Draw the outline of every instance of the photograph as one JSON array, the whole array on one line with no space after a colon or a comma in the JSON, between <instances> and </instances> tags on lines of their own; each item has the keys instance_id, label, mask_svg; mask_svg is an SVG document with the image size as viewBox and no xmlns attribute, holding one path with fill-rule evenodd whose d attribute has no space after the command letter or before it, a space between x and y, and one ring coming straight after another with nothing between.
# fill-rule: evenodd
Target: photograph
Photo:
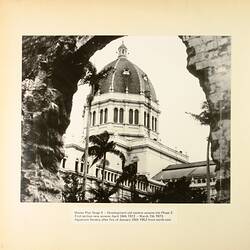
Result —
<instances>
[{"instance_id":1,"label":"photograph","mask_svg":"<svg viewBox=\"0 0 250 250\"><path fill-rule=\"evenodd\" d=\"M230 187L231 177L230 173L231 81L231 36L196 36L192 35L166 36L94 35L64 36L29 36L22 36L22 49L21 160L20 202L94 203L231 203Z\"/></svg>"}]
</instances>

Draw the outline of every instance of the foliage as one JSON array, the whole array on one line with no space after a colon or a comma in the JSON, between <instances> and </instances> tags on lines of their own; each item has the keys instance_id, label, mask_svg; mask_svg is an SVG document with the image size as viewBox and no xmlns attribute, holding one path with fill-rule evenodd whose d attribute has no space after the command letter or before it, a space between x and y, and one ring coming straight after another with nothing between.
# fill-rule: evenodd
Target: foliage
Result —
<instances>
[{"instance_id":1,"label":"foliage","mask_svg":"<svg viewBox=\"0 0 250 250\"><path fill-rule=\"evenodd\" d=\"M58 163L63 156L62 147L63 143L61 137L65 129L69 123L69 120L63 106L61 97L57 90L49 87L45 84L38 82L35 83L30 80L23 81L22 90L22 165L25 169L34 162L54 173L57 172Z\"/></svg>"},{"instance_id":2,"label":"foliage","mask_svg":"<svg viewBox=\"0 0 250 250\"><path fill-rule=\"evenodd\" d=\"M111 187L110 185L106 184L106 186L104 186L99 182L97 182L97 186L95 187L91 187L89 191L89 193L93 195L93 201L99 203L110 203L110 196L117 192L118 188L117 186Z\"/></svg>"},{"instance_id":3,"label":"foliage","mask_svg":"<svg viewBox=\"0 0 250 250\"><path fill-rule=\"evenodd\" d=\"M64 202L82 202L82 188L81 186L79 177L75 174L71 173L65 173L63 179L65 183L64 187L63 196Z\"/></svg>"},{"instance_id":4,"label":"foliage","mask_svg":"<svg viewBox=\"0 0 250 250\"><path fill-rule=\"evenodd\" d=\"M190 188L191 179L184 177L181 178L175 181L169 181L166 185L163 191L157 191L151 196L150 201L150 202L163 203L202 203L206 201L206 192L203 190L198 189L196 190Z\"/></svg>"},{"instance_id":5,"label":"foliage","mask_svg":"<svg viewBox=\"0 0 250 250\"><path fill-rule=\"evenodd\" d=\"M116 184L118 186L125 181L127 181L128 180L130 184L131 195L130 200L129 200L125 198L123 201L124 202L131 202L135 203L144 202L146 201L145 198L141 198L137 192L136 191L136 183L140 181L143 182L148 186L148 180L146 176L137 173L137 162L135 162L123 167L123 171L120 177L117 179Z\"/></svg>"},{"instance_id":6,"label":"foliage","mask_svg":"<svg viewBox=\"0 0 250 250\"><path fill-rule=\"evenodd\" d=\"M84 84L88 84L93 88L93 92L92 95L95 95L100 88L100 80L107 77L109 72L116 70L112 67L109 67L104 69L98 73L96 67L90 62L88 62L85 66L83 72L82 79L81 77L81 82Z\"/></svg>"},{"instance_id":7,"label":"foliage","mask_svg":"<svg viewBox=\"0 0 250 250\"><path fill-rule=\"evenodd\" d=\"M201 125L209 125L210 127L207 143L207 154L206 158L207 164L207 202L210 203L210 158L209 160L211 137L211 128L214 123L216 123L216 117L212 115L211 111L210 113L209 105L207 101L205 101L202 105L202 112L199 114L187 113L189 114L201 123Z\"/></svg>"},{"instance_id":8,"label":"foliage","mask_svg":"<svg viewBox=\"0 0 250 250\"><path fill-rule=\"evenodd\" d=\"M188 112L184 112L187 114L191 115L194 119L198 120L201 124L202 125L211 125L213 118L213 117L209 109L209 106L207 101L203 102L202 106L202 110L200 114L195 114Z\"/></svg>"},{"instance_id":9,"label":"foliage","mask_svg":"<svg viewBox=\"0 0 250 250\"><path fill-rule=\"evenodd\" d=\"M102 133L97 135L93 135L89 137L89 140L92 145L89 147L88 152L89 156L94 156L94 161L93 159L92 165L93 165L103 158L103 170L104 172L106 161L106 155L107 153L111 153L116 155L119 156L122 162L122 166L123 166L125 162L125 158L124 154L120 151L116 149L116 143L113 141L108 141L110 140L110 136L108 132L106 131L105 131Z\"/></svg>"}]
</instances>

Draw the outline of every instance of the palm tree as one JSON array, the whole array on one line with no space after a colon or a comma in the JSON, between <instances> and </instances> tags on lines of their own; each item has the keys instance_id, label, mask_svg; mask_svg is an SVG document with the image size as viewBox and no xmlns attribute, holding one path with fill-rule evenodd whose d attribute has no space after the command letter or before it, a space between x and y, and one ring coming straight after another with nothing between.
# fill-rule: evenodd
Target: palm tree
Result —
<instances>
[{"instance_id":1,"label":"palm tree","mask_svg":"<svg viewBox=\"0 0 250 250\"><path fill-rule=\"evenodd\" d=\"M97 73L97 70L91 62L90 61L84 69L84 72L83 77L81 80L81 84L89 84L90 88L90 92L88 96L87 97L87 105L88 109L87 120L86 132L85 141L84 162L84 166L83 173L84 171L83 178L83 189L84 199L85 199L87 175L87 162L88 158L89 138L89 130L91 122L90 118L91 116L91 107L94 96L100 88L99 83L102 78L106 77L108 73L112 68L108 68L101 71L101 72Z\"/></svg>"},{"instance_id":2,"label":"palm tree","mask_svg":"<svg viewBox=\"0 0 250 250\"><path fill-rule=\"evenodd\" d=\"M201 125L209 125L210 127L209 134L207 140L207 151L206 155L207 167L207 203L209 203L211 202L210 193L211 186L210 185L210 162L209 157L210 153L211 135L211 125L213 120L213 116L212 116L210 111L208 102L206 100L202 105L202 111L199 115L187 112L185 113L189 114L201 123Z\"/></svg>"},{"instance_id":3,"label":"palm tree","mask_svg":"<svg viewBox=\"0 0 250 250\"><path fill-rule=\"evenodd\" d=\"M120 177L117 179L116 186L118 186L125 181L127 181L127 179L130 183L131 199L132 202L135 202L140 199L138 199L138 195L136 192L136 185L137 181L141 181L145 183L147 186L149 182L147 178L145 175L139 174L137 172L137 162L133 162L127 166L123 167L123 171Z\"/></svg>"},{"instance_id":4,"label":"palm tree","mask_svg":"<svg viewBox=\"0 0 250 250\"><path fill-rule=\"evenodd\" d=\"M99 160L103 159L102 164L102 188L104 185L104 174L106 162L106 155L107 153L111 153L116 155L119 156L122 162L122 167L124 166L125 162L125 158L124 154L120 151L116 149L116 144L114 141L110 141L110 137L109 132L105 131L102 133L97 135L93 135L89 137L89 141L91 142L92 146L90 146L88 150L88 154L89 156L93 156L95 157L93 161L91 166L98 162Z\"/></svg>"},{"instance_id":5,"label":"palm tree","mask_svg":"<svg viewBox=\"0 0 250 250\"><path fill-rule=\"evenodd\" d=\"M120 186L116 185L112 187L110 185L104 186L106 187L102 186L98 181L96 187L92 187L89 189L89 193L95 196L94 197L95 202L100 203L110 203L110 196L111 196L118 191L119 187Z\"/></svg>"}]
</instances>

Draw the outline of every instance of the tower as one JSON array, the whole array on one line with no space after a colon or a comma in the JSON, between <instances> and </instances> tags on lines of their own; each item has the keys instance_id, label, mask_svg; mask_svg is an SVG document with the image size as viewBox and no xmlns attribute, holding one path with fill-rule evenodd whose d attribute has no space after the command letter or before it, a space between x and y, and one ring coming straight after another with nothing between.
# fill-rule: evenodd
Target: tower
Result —
<instances>
[{"instance_id":1,"label":"tower","mask_svg":"<svg viewBox=\"0 0 250 250\"><path fill-rule=\"evenodd\" d=\"M153 85L146 73L136 65L128 60L128 50L123 42L118 48L118 58L104 67L104 69L112 68L107 75L99 81L100 89L92 101L91 112L91 122L90 135L98 134L107 130L112 138L125 155L128 162L132 160L134 157L138 157L138 173L145 174L150 177L160 171L165 165L187 161L187 156L160 143L159 138L159 120L160 112L159 105ZM110 167L121 171L121 166L118 159L110 155L109 157ZM87 105L84 111L87 112Z\"/></svg>"}]
</instances>

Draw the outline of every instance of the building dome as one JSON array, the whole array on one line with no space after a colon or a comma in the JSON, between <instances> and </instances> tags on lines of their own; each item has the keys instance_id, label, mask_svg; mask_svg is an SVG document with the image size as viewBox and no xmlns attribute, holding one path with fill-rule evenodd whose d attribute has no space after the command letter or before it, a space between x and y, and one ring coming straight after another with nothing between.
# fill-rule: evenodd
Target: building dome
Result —
<instances>
[{"instance_id":1,"label":"building dome","mask_svg":"<svg viewBox=\"0 0 250 250\"><path fill-rule=\"evenodd\" d=\"M155 91L151 82L146 73L142 71L139 67L134 64L127 59L127 48L123 43L118 49L118 58L114 61L105 66L103 69L112 68L106 77L100 80L99 85L100 83L100 94L112 92L133 94L144 95L152 100L152 101L157 102Z\"/></svg>"},{"instance_id":2,"label":"building dome","mask_svg":"<svg viewBox=\"0 0 250 250\"><path fill-rule=\"evenodd\" d=\"M107 131L113 135L118 136L132 140L140 138L149 138L153 140L158 140L159 113L160 114L159 106L153 86L146 74L142 70L127 59L128 52L126 47L123 43L118 49L118 58L104 67L104 69L112 68L107 74L107 75L99 81L100 88L98 92L94 97L91 106L90 121L91 119L90 134L97 134L103 131ZM87 105L85 111L87 112L88 108Z\"/></svg>"}]
</instances>

